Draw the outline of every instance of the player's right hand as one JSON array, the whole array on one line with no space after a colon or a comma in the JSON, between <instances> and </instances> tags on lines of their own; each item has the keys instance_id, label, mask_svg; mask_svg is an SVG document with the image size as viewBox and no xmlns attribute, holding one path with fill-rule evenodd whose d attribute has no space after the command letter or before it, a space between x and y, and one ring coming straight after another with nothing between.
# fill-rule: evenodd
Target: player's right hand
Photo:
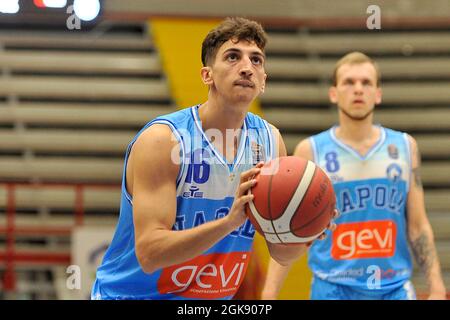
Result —
<instances>
[{"instance_id":1,"label":"player's right hand","mask_svg":"<svg viewBox=\"0 0 450 320\"><path fill-rule=\"evenodd\" d=\"M235 194L235 198L233 204L227 217L230 223L233 227L235 229L242 225L246 221L247 217L245 213L245 207L247 203L254 199L254 194L248 194L249 189L256 185L256 180L254 178L261 170L265 162L261 162L251 169L241 173L240 178L240 183L237 189Z\"/></svg>"}]
</instances>

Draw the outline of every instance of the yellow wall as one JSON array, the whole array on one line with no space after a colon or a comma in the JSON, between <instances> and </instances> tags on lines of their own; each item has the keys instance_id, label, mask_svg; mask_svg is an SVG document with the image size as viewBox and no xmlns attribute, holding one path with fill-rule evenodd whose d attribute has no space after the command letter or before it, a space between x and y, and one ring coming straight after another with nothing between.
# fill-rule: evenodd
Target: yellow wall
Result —
<instances>
[{"instance_id":1,"label":"yellow wall","mask_svg":"<svg viewBox=\"0 0 450 320\"><path fill-rule=\"evenodd\" d=\"M312 274L307 265L307 257L306 255L293 265L287 278L280 292L278 299L287 300L305 300L309 299L311 278L312 278ZM264 271L268 270L267 269L269 258L269 254L263 237L258 234L255 237L255 251L254 256L260 259Z\"/></svg>"},{"instance_id":2,"label":"yellow wall","mask_svg":"<svg viewBox=\"0 0 450 320\"><path fill-rule=\"evenodd\" d=\"M191 19L178 18L154 18L149 23L150 30L161 60L164 72L168 79L172 96L180 109L207 101L207 88L202 82L200 77L201 61L201 44L208 32L218 24L220 20ZM306 266L306 260L304 257L294 266L287 279L280 295L280 299L307 299L309 295L309 286L311 275ZM266 270L269 257L265 242L261 236L256 235L254 259L259 259L264 270ZM259 99L251 105L250 111L262 115Z\"/></svg>"}]
</instances>

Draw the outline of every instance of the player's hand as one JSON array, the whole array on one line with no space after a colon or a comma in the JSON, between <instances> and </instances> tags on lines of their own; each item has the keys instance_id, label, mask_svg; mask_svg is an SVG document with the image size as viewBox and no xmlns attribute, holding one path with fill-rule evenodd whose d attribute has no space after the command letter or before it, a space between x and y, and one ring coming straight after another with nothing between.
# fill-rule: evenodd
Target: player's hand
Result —
<instances>
[{"instance_id":1,"label":"player's hand","mask_svg":"<svg viewBox=\"0 0 450 320\"><path fill-rule=\"evenodd\" d=\"M237 228L243 224L246 221L247 217L245 213L245 207L247 203L254 199L254 194L248 194L249 189L256 185L256 179L253 178L260 172L262 167L265 163L261 162L251 169L241 173L240 178L240 183L237 189L235 194L235 198L233 204L227 217L230 223L233 227L233 229Z\"/></svg>"},{"instance_id":2,"label":"player's hand","mask_svg":"<svg viewBox=\"0 0 450 320\"><path fill-rule=\"evenodd\" d=\"M334 211L334 215L327 227L327 231L328 230L332 232L336 229L336 225L334 222L334 220L338 218L340 216L340 212L336 209ZM327 236L326 231L325 231L316 239L319 240L324 240ZM311 241L312 242L307 243L307 246L310 247L315 240Z\"/></svg>"},{"instance_id":3,"label":"player's hand","mask_svg":"<svg viewBox=\"0 0 450 320\"><path fill-rule=\"evenodd\" d=\"M272 243L266 240L267 245L271 256L277 263L283 266L288 266L296 261L306 253L308 249L308 243L297 243L288 245L283 243Z\"/></svg>"}]
</instances>

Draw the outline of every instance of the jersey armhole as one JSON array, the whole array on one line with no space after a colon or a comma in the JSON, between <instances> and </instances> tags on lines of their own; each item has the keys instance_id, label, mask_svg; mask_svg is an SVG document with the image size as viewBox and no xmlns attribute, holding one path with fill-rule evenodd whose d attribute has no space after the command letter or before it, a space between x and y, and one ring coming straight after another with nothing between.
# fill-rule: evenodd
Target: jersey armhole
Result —
<instances>
[{"instance_id":1,"label":"jersey armhole","mask_svg":"<svg viewBox=\"0 0 450 320\"><path fill-rule=\"evenodd\" d=\"M319 164L318 161L319 161L319 157L317 148L313 137L311 137L307 140L309 140L311 146L313 157L313 162L317 164Z\"/></svg>"},{"instance_id":2,"label":"jersey armhole","mask_svg":"<svg viewBox=\"0 0 450 320\"><path fill-rule=\"evenodd\" d=\"M278 156L278 145L274 135L274 128L271 127L266 120L262 120L265 127L268 133L268 147L267 154L269 158L269 159L273 159Z\"/></svg>"},{"instance_id":3,"label":"jersey armhole","mask_svg":"<svg viewBox=\"0 0 450 320\"><path fill-rule=\"evenodd\" d=\"M163 119L159 119L151 122L143 128L140 132L133 140L128 146L127 149L124 164L124 169L122 183L122 188L126 198L132 206L132 197L129 193L126 187L126 172L128 161L129 156L132 148L137 139L142 132L150 127L155 124L163 124L169 127L176 138L180 145L180 151L181 151L179 164L180 166L178 174L176 180L176 187L178 188L180 182L185 170L185 165L184 161L186 153L184 142L182 137L173 123L167 120Z\"/></svg>"},{"instance_id":4,"label":"jersey armhole","mask_svg":"<svg viewBox=\"0 0 450 320\"><path fill-rule=\"evenodd\" d=\"M412 155L411 151L410 142L407 134L405 133L402 134L405 142L406 152L407 159L408 163L409 171L408 169L409 175L407 181L406 191L409 193L410 185L411 185L412 173L413 168L412 167Z\"/></svg>"}]
</instances>

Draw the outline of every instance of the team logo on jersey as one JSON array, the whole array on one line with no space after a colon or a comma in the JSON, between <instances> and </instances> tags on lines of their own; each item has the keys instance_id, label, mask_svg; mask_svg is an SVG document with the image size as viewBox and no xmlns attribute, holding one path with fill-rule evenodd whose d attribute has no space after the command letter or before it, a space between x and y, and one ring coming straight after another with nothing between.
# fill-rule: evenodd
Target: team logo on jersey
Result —
<instances>
[{"instance_id":1,"label":"team logo on jersey","mask_svg":"<svg viewBox=\"0 0 450 320\"><path fill-rule=\"evenodd\" d=\"M187 298L216 299L231 296L235 294L243 280L248 264L250 257L250 252L233 252L229 253L216 253L203 255L181 264L168 267L163 269L157 285L158 291L162 294L173 294Z\"/></svg>"},{"instance_id":2,"label":"team logo on jersey","mask_svg":"<svg viewBox=\"0 0 450 320\"><path fill-rule=\"evenodd\" d=\"M339 224L333 233L331 253L332 257L337 260L347 260L365 258L383 258L392 257L395 253L395 247L397 231L395 222L391 220L382 220L378 221L371 221Z\"/></svg>"},{"instance_id":3,"label":"team logo on jersey","mask_svg":"<svg viewBox=\"0 0 450 320\"><path fill-rule=\"evenodd\" d=\"M394 164L389 165L386 172L388 179L395 183L399 181L402 175L402 171L401 167L397 164L393 163Z\"/></svg>"},{"instance_id":4,"label":"team logo on jersey","mask_svg":"<svg viewBox=\"0 0 450 320\"><path fill-rule=\"evenodd\" d=\"M398 149L396 145L392 144L391 144L389 145L388 146L388 154L390 158L394 159L398 159L399 155L398 153Z\"/></svg>"},{"instance_id":5,"label":"team logo on jersey","mask_svg":"<svg viewBox=\"0 0 450 320\"><path fill-rule=\"evenodd\" d=\"M187 192L183 192L182 196L184 197L182 198L203 198L203 192L199 191L199 187L192 185Z\"/></svg>"},{"instance_id":6,"label":"team logo on jersey","mask_svg":"<svg viewBox=\"0 0 450 320\"><path fill-rule=\"evenodd\" d=\"M264 149L263 145L258 144L254 141L252 141L251 144L252 157L253 161L253 165L255 165L260 162L263 161L265 161L265 156Z\"/></svg>"}]
</instances>

